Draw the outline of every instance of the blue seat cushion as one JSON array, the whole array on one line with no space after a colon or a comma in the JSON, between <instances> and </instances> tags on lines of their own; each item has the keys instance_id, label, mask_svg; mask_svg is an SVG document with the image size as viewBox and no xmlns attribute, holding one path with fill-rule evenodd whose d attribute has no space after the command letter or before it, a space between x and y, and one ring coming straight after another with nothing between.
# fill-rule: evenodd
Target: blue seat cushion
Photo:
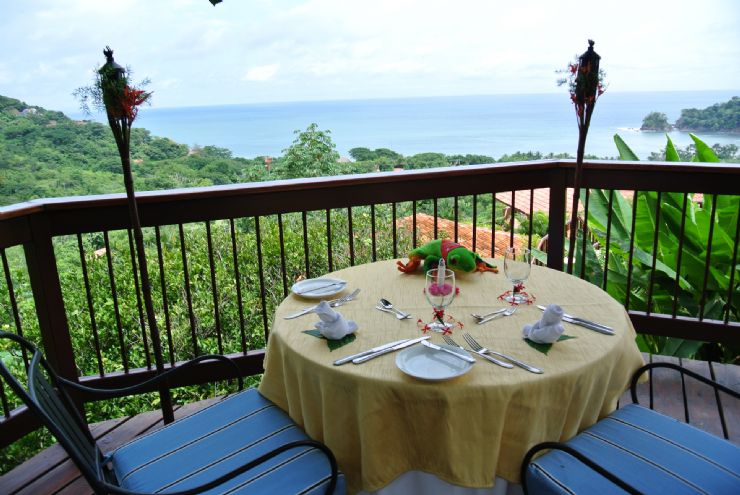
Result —
<instances>
[{"instance_id":1,"label":"blue seat cushion","mask_svg":"<svg viewBox=\"0 0 740 495\"><path fill-rule=\"evenodd\" d=\"M139 492L163 492L185 490L212 480L283 444L309 438L286 413L264 397L255 389L248 389L153 432L139 437L115 450L109 456L111 466L121 487ZM331 469L327 458L321 451L307 447L300 447L286 451L270 460L205 493L264 494L324 494L330 479ZM345 494L345 477L340 473L334 494Z\"/></svg>"},{"instance_id":2,"label":"blue seat cushion","mask_svg":"<svg viewBox=\"0 0 740 495\"><path fill-rule=\"evenodd\" d=\"M702 493L713 494L740 494L740 447L689 425L641 406L630 404L616 411L567 442L570 446L642 492L677 495ZM533 494L624 494L621 489L564 451L552 450L529 464L526 475L529 492Z\"/></svg>"}]
</instances>

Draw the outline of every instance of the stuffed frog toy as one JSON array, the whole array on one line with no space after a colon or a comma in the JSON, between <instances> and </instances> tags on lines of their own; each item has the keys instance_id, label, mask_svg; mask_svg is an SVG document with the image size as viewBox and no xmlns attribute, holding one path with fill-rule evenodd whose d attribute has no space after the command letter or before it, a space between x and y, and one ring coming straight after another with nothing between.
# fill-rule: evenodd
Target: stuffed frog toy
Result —
<instances>
[{"instance_id":1,"label":"stuffed frog toy","mask_svg":"<svg viewBox=\"0 0 740 495\"><path fill-rule=\"evenodd\" d=\"M437 266L440 259L444 259L447 267L454 270L463 272L486 271L497 273L498 270L496 266L486 262L477 254L471 251L459 244L447 239L433 240L411 251L408 263L397 262L399 271L406 273L410 273L417 269L423 263L423 269L425 272Z\"/></svg>"}]
</instances>

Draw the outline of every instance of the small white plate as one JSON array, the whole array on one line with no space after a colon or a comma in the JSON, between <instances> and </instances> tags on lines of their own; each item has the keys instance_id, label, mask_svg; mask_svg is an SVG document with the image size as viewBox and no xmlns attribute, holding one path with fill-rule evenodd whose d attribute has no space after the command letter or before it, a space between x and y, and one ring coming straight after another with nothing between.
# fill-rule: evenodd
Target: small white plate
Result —
<instances>
[{"instance_id":1,"label":"small white plate","mask_svg":"<svg viewBox=\"0 0 740 495\"><path fill-rule=\"evenodd\" d=\"M304 298L319 299L336 294L344 290L347 285L346 281L340 279L330 278L316 278L312 279L307 279L297 282L291 287L291 291L295 294Z\"/></svg>"},{"instance_id":2,"label":"small white plate","mask_svg":"<svg viewBox=\"0 0 740 495\"><path fill-rule=\"evenodd\" d=\"M451 379L465 374L472 368L473 364L444 352L435 350L422 345L415 345L397 354L396 359L396 365L403 372L409 375L423 380L436 381ZM465 355L470 356L468 352L457 347L440 344L440 346Z\"/></svg>"}]
</instances>

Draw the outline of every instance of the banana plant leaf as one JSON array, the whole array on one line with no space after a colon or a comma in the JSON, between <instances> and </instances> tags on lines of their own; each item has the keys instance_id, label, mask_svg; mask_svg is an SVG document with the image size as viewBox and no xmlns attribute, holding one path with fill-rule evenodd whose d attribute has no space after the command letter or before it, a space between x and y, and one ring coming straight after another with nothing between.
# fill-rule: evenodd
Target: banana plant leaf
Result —
<instances>
[{"instance_id":1,"label":"banana plant leaf","mask_svg":"<svg viewBox=\"0 0 740 495\"><path fill-rule=\"evenodd\" d=\"M617 191L591 190L589 198L588 223L592 233L605 250L607 233L609 237L609 252L586 257L586 278L600 285L595 276L603 265L604 257L608 255L608 282L605 288L616 300L626 301L628 276L630 272L629 308L669 314L676 309L680 315L699 316L700 310L705 318L722 319L727 315L737 320L740 286L730 287L730 277L740 266L731 266L740 209L740 199L736 196L705 195L699 204L692 193L639 191L631 203ZM643 350L682 357L692 357L703 344L699 341L640 335L637 342ZM719 162L712 148L692 134L696 149L696 161ZM618 134L614 140L622 160L638 161L638 157ZM666 161L680 161L680 155L667 135ZM635 223L634 234L632 230L633 208ZM731 296L733 303L731 308L726 305ZM706 286L703 302L700 291ZM734 280L740 279L740 273L735 273ZM648 293L652 304L648 309Z\"/></svg>"}]
</instances>

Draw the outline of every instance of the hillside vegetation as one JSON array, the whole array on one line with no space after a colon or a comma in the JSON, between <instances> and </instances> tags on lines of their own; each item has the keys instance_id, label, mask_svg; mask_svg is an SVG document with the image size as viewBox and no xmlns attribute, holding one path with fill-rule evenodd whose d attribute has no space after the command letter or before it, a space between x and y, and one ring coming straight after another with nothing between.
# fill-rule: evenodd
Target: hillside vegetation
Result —
<instances>
[{"instance_id":1,"label":"hillside vegetation","mask_svg":"<svg viewBox=\"0 0 740 495\"><path fill-rule=\"evenodd\" d=\"M675 122L675 127L680 130L700 131L711 132L725 132L740 133L740 97L735 96L726 103L719 103L706 108L702 110L696 109L684 109L681 113L681 117Z\"/></svg>"},{"instance_id":2,"label":"hillside vegetation","mask_svg":"<svg viewBox=\"0 0 740 495\"><path fill-rule=\"evenodd\" d=\"M740 133L740 97L736 96L727 102L715 104L704 109L682 109L680 118L672 125L668 122L667 117L664 113L652 112L645 116L640 130L655 131L669 131L674 128L681 131L694 132L717 132Z\"/></svg>"},{"instance_id":3,"label":"hillside vegetation","mask_svg":"<svg viewBox=\"0 0 740 495\"><path fill-rule=\"evenodd\" d=\"M312 123L305 131L295 131L296 138L280 157L267 159L263 157L247 158L233 157L230 150L214 146L190 148L165 137L152 136L148 129L132 128L132 157L137 191L193 187L311 176L350 174L392 170L396 167L411 169L554 158L573 158L566 154L545 154L538 152L516 152L496 159L487 155L424 153L406 156L386 148L372 150L362 147L351 148L350 154L355 161L340 163L329 131L320 130ZM116 193L124 191L117 150L110 130L107 125L87 120L72 120L62 113L27 104L16 99L0 96L0 206L22 202L37 198ZM712 148L721 161L740 162L737 145L716 145ZM684 150L677 150L682 156L691 156L695 150L691 144ZM737 123L738 98L732 98L732 107ZM662 150L649 158L661 160L665 156ZM322 158L316 161L317 152Z\"/></svg>"}]
</instances>

